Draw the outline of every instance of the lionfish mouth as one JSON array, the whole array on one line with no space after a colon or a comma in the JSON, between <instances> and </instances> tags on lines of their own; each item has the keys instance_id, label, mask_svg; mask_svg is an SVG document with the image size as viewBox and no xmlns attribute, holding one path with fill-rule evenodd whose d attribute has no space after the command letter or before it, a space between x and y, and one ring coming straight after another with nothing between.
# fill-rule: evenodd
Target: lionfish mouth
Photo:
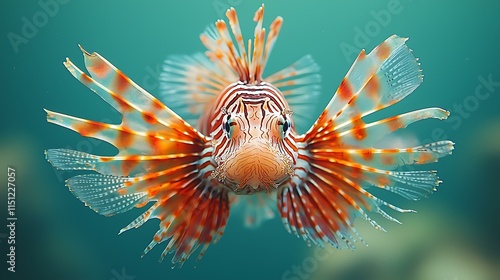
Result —
<instances>
[{"instance_id":1,"label":"lionfish mouth","mask_svg":"<svg viewBox=\"0 0 500 280\"><path fill-rule=\"evenodd\" d=\"M291 158L269 142L263 139L255 139L241 146L233 152L228 154L225 159L220 161L218 166L212 175L216 179L231 187L234 192L240 194L251 193L259 191L271 191L276 189L293 174L293 162Z\"/></svg>"}]
</instances>

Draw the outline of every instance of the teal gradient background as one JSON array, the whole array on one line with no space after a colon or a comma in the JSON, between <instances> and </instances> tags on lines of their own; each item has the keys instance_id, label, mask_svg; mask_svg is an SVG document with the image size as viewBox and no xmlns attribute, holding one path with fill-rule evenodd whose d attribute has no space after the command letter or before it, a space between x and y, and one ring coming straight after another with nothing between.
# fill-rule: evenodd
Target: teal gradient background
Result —
<instances>
[{"instance_id":1,"label":"teal gradient background","mask_svg":"<svg viewBox=\"0 0 500 280\"><path fill-rule=\"evenodd\" d=\"M224 16L225 9L235 5L245 36L253 34L253 14L263 1L232 0L184 1L98 1L56 0L26 1L5 0L0 3L0 80L1 84L0 189L0 279L89 279L93 280L192 279L290 279L421 279L452 280L500 279L499 211L500 183L500 5L498 1L432 1L428 0L334 1L266 1L265 27L278 15L284 17L284 24L266 70L267 75L310 53L321 67L323 93L313 114L319 115L362 48L369 51L392 34L411 38L407 43L422 63L424 82L414 93L398 104L376 114L379 118L427 107L441 107L452 112L448 121L429 120L410 126L397 136L417 142L448 139L457 143L453 155L425 168L437 169L444 182L430 198L415 203L399 197L381 194L396 205L417 210L417 214L392 213L403 225L392 223L377 214L370 215L389 231L381 233L359 218L355 223L370 247L357 242L357 251L317 250L286 232L278 218L255 230L244 229L240 214L232 213L224 235L218 244L211 245L201 263L191 259L180 269L170 269L169 255L163 263L156 262L164 246L160 245L144 257L139 258L157 229L157 220L118 236L118 231L141 213L140 209L109 218L98 215L86 207L68 191L63 181L75 173L55 171L45 159L43 151L50 148L71 148L98 154L113 154L113 147L46 122L44 108L89 119L119 122L119 114L69 74L62 63L69 56L77 66L83 67L83 57L76 44L100 53L155 96L158 92L158 69L167 55L192 53L204 50L198 36L207 25ZM16 168L16 273L7 272L7 167ZM48 13L41 3L58 3ZM34 24L35 29L23 32L27 21Z\"/></svg>"}]
</instances>

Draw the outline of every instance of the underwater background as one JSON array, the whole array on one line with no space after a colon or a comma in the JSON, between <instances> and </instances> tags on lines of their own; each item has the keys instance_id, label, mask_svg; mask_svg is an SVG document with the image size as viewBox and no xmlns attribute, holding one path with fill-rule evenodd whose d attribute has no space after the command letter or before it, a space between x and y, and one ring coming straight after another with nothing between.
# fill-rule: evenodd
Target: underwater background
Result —
<instances>
[{"instance_id":1,"label":"underwater background","mask_svg":"<svg viewBox=\"0 0 500 280\"><path fill-rule=\"evenodd\" d=\"M402 225L391 222L376 214L371 214L388 232L377 231L368 222L358 219L354 223L369 246L356 242L356 251L315 248L287 233L277 217L255 230L244 229L240 214L232 211L223 239L209 248L204 258L198 263L193 256L182 268L171 269L169 255L162 264L157 261L165 243L142 258L141 254L157 229L157 219L118 236L118 231L141 213L141 208L108 219L91 211L72 195L64 185L64 180L77 173L55 171L45 159L44 150L50 148L70 148L96 154L111 154L116 151L109 145L46 122L44 108L89 119L119 121L119 114L70 75L62 64L67 56L78 66L83 67L83 57L76 44L101 54L154 96L159 92L158 77L162 62L169 55L205 51L198 36L207 26L224 17L225 10L231 6L236 7L245 38L253 34L253 14L263 1L231 0L185 1L51 0L28 1L4 0L0 3L0 53L1 111L0 164L0 279L86 279L122 280L163 279L301 279L414 279L461 280L500 279L500 130L500 1L441 1L421 0L341 1L266 1L264 27L277 16L284 17L284 24L266 70L267 75L310 53L321 67L322 93L314 113L319 116L362 47L369 51L392 34L411 38L407 43L422 63L424 82L414 93L396 105L379 112L376 116L388 116L426 107L442 107L452 113L447 121L427 120L413 125L399 133L395 139L419 143L450 139L456 143L453 155L425 167L438 170L443 183L430 198L415 202L387 195L395 205L416 210L416 214L393 213ZM14 169L16 181L15 273L8 271L9 237L12 233L7 226L7 187L9 167Z\"/></svg>"}]
</instances>

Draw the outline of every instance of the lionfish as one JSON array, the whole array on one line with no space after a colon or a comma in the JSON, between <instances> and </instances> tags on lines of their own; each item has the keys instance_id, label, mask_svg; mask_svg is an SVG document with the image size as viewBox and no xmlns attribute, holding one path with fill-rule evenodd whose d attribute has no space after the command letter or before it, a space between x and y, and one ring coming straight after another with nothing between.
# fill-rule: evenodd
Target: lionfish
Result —
<instances>
[{"instance_id":1,"label":"lionfish","mask_svg":"<svg viewBox=\"0 0 500 280\"><path fill-rule=\"evenodd\" d=\"M364 117L398 102L414 91L423 81L419 63L405 43L407 39L392 35L368 54L362 50L323 112L305 133L299 134L295 126L308 124L319 92L319 66L308 56L263 79L263 73L284 20L279 16L271 23L268 35L263 25L264 5L256 11L254 38L245 44L235 8L227 9L229 28L224 20L219 20L200 36L207 52L190 56L176 56L166 60L161 77L162 96L168 106L142 88L100 55L82 50L89 76L67 59L64 64L71 74L117 110L123 117L120 125L96 122L46 110L48 121L75 131L85 137L93 137L110 143L120 150L116 156L100 156L68 149L50 149L46 151L47 160L58 170L89 170L95 173L78 175L68 179L66 184L74 195L97 213L109 216L150 205L145 212L122 229L120 233L140 226L150 219L159 219L159 229L145 250L143 256L159 243L169 241L161 256L160 261L169 253L174 253L172 264L181 266L198 248L200 260L211 243L216 243L223 234L231 208L242 207L246 226L253 227L274 216L274 203L288 232L318 246L330 244L338 248L354 248L353 243L358 239L365 243L352 224L359 215L378 229L384 229L367 215L375 211L391 221L399 222L383 210L383 206L401 212L412 212L389 203L373 195L369 188L381 188L411 200L417 200L432 193L440 182L435 171L402 171L399 166L434 162L453 151L452 141L441 141L416 147L398 148L375 148L382 137L417 121L430 118L445 119L450 113L440 108L427 108L367 123ZM199 120L187 120L197 115Z\"/></svg>"}]
</instances>

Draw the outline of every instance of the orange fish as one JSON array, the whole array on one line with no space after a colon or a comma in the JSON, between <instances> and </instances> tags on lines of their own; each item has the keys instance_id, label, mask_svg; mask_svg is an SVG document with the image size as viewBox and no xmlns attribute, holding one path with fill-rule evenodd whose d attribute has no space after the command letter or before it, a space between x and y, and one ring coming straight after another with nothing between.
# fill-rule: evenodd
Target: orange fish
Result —
<instances>
[{"instance_id":1,"label":"orange fish","mask_svg":"<svg viewBox=\"0 0 500 280\"><path fill-rule=\"evenodd\" d=\"M352 242L360 237L353 225L353 220L360 216L379 229L384 229L368 216L368 212L377 212L387 219L398 222L381 208L385 207L401 212L410 212L378 198L368 191L370 187L384 189L412 200L417 200L432 193L440 182L435 171L390 171L399 166L434 162L453 151L452 141L442 141L415 147L382 149L374 147L382 137L417 121L430 118L445 119L450 113L439 108L423 109L368 123L362 117L394 104L411 94L423 81L418 61L404 42L408 39L392 35L368 54L362 50L323 112L305 133L299 134L295 128L312 122L311 115L319 89L319 67L308 55L265 79L263 73L283 21L279 16L271 24L268 35L263 26L264 5L257 11L253 20L257 22L253 40L244 41L236 12L232 7L227 12L229 27L222 19L202 34L200 39L207 49L205 54L172 57L166 61L162 75L162 102L135 83L100 55L82 50L89 75L83 72L68 59L63 63L72 75L121 113L121 124L109 124L79 118L46 110L48 121L73 130L84 136L96 138L114 145L120 152L115 156L101 156L65 149L51 149L46 151L47 160L56 168L66 170L87 170L95 172L69 178L66 183L72 193L97 213L108 216L148 205L146 211L119 232L136 228L153 218L160 219L159 228L144 254L163 241L169 241L161 255L161 260L169 253L174 253L172 263L181 265L199 248L199 260L210 244L218 241L223 234L231 208L243 207L246 226L258 226L262 221L272 218L276 206L286 230L309 242L321 246L330 244L338 248L353 248ZM193 116L198 116L198 120L187 120Z\"/></svg>"}]
</instances>

